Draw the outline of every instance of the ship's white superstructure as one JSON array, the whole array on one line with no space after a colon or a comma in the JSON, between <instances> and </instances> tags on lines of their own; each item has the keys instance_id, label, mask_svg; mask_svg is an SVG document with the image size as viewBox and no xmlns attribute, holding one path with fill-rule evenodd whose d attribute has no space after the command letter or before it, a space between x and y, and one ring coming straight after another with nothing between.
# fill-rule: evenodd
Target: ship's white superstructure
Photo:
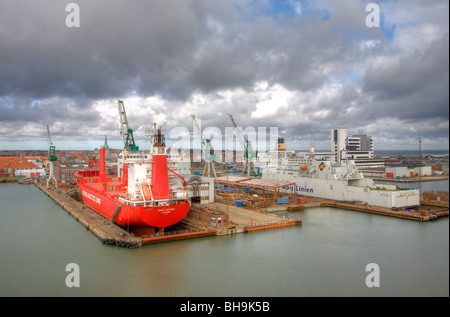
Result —
<instances>
[{"instance_id":1,"label":"ship's white superstructure","mask_svg":"<svg viewBox=\"0 0 450 317\"><path fill-rule=\"evenodd\" d=\"M420 205L420 191L416 189L399 189L398 186L377 184L371 179L364 177L355 164L354 160L341 159L340 165L327 160L322 160L323 157L316 157L315 153L311 151L302 155L287 156L283 155L276 159L267 160L263 170L262 179L281 180L296 183L298 195L331 199L341 201L359 202L364 204L389 208L408 208Z\"/></svg>"}]
</instances>

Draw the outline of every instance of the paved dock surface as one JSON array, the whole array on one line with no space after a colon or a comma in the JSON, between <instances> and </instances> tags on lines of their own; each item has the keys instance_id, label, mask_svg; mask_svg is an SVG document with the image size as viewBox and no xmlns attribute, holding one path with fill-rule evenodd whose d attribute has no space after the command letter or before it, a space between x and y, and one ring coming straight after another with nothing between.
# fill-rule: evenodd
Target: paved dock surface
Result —
<instances>
[{"instance_id":1,"label":"paved dock surface","mask_svg":"<svg viewBox=\"0 0 450 317\"><path fill-rule=\"evenodd\" d=\"M277 222L285 220L282 216L275 215L268 212L262 212L232 205L216 202L207 205L210 207L221 211L228 215L230 220L241 225L252 225L256 224L273 222Z\"/></svg>"}]
</instances>

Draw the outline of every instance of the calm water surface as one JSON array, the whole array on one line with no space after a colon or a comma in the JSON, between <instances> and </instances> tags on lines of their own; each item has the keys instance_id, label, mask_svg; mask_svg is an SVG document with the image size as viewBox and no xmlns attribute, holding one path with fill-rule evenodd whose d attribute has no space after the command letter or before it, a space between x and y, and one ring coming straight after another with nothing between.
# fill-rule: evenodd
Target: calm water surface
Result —
<instances>
[{"instance_id":1,"label":"calm water surface","mask_svg":"<svg viewBox=\"0 0 450 317\"><path fill-rule=\"evenodd\" d=\"M449 227L448 218L426 223L331 208L317 208L280 214L302 219L302 226L221 237L211 237L145 246L138 249L128 249L105 245L96 237L33 185L0 184L0 296L201 296L269 296L273 297L328 296L449 296ZM380 269L380 288L368 288L364 282L368 273L365 269L368 263L377 263ZM67 288L65 282L68 273L64 269L69 262L80 266L80 288Z\"/></svg>"}]
</instances>

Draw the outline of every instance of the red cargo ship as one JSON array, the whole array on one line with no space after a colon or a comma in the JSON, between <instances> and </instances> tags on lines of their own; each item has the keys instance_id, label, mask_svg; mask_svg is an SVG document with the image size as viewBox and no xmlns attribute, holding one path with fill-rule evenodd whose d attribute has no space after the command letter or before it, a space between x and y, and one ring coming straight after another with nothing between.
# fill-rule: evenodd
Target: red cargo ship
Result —
<instances>
[{"instance_id":1,"label":"red cargo ship","mask_svg":"<svg viewBox=\"0 0 450 317\"><path fill-rule=\"evenodd\" d=\"M159 129L154 139L154 143L150 152L130 151L125 147L122 158L123 169L122 176L113 177L107 176L105 160L105 148L100 148L100 162L92 162L88 170L75 172L76 181L81 191L83 202L108 218L114 223L120 226L149 226L163 228L176 224L185 217L190 207L190 203L185 180L168 166L164 137ZM99 166L99 170L92 170L94 164Z\"/></svg>"}]
</instances>

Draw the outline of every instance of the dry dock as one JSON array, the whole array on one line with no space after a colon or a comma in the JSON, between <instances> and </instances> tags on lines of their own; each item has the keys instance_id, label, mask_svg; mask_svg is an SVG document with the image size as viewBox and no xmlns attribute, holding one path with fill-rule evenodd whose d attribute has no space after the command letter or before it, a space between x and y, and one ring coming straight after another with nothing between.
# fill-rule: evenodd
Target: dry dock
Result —
<instances>
[{"instance_id":1,"label":"dry dock","mask_svg":"<svg viewBox=\"0 0 450 317\"><path fill-rule=\"evenodd\" d=\"M300 225L302 221L294 218L273 214L272 211L291 210L318 207L332 207L419 221L427 221L434 220L440 217L449 215L448 209L448 203L438 202L423 202L419 209L413 210L397 210L348 202L341 202L327 199L309 198L304 203L292 202L288 204L275 205L254 209L236 206L224 201L207 204L192 204L188 215L179 223L173 227L165 228L166 232L158 232L151 228L122 228L114 224L108 219L67 194L63 189L47 188L43 181L34 181L35 185L62 207L88 230L101 239L102 243L115 245L130 248L136 248L149 244L196 238L217 235L226 235Z\"/></svg>"},{"instance_id":2,"label":"dry dock","mask_svg":"<svg viewBox=\"0 0 450 317\"><path fill-rule=\"evenodd\" d=\"M315 198L308 198L309 207L321 206L322 207L332 207L357 211L400 218L424 222L425 221L430 221L435 220L440 217L449 215L449 209L448 204L442 203L433 208L431 202L426 202L422 201L420 208L415 210L397 209L398 210L387 208L367 205L350 202L341 202L327 199Z\"/></svg>"},{"instance_id":3,"label":"dry dock","mask_svg":"<svg viewBox=\"0 0 450 317\"><path fill-rule=\"evenodd\" d=\"M417 176L411 177L399 178L371 177L374 180L386 182L403 183L427 182L434 181L444 180L448 180L449 176L448 175L445 175L441 176Z\"/></svg>"},{"instance_id":4,"label":"dry dock","mask_svg":"<svg viewBox=\"0 0 450 317\"><path fill-rule=\"evenodd\" d=\"M209 204L208 208L216 209L228 216L231 221L231 227L235 226L235 230L238 232L246 232L291 226L299 225L302 223L301 220L290 218L283 216L276 215L266 211L259 211L218 202ZM218 230L218 234L230 234L229 231L230 225L227 226Z\"/></svg>"},{"instance_id":5,"label":"dry dock","mask_svg":"<svg viewBox=\"0 0 450 317\"><path fill-rule=\"evenodd\" d=\"M101 239L102 243L120 246L130 248L138 248L143 245L217 235L233 234L258 230L269 229L302 224L300 220L292 219L267 213L260 212L217 203L207 205L211 208L216 208L218 212L226 213L227 218L231 221L219 226L211 226L208 217L208 222L197 219L191 217L187 217L177 224L177 230L164 232L165 233L155 232L149 228L121 228L102 215L91 209L79 201L69 196L63 189L47 188L43 181L34 181L35 185L52 199L72 216L88 230ZM193 205L191 209L200 208Z\"/></svg>"},{"instance_id":6,"label":"dry dock","mask_svg":"<svg viewBox=\"0 0 450 317\"><path fill-rule=\"evenodd\" d=\"M118 226L113 224L105 217L87 207L82 203L66 195L59 189L52 188L47 188L44 182L40 181L35 181L34 184L64 209L79 222L99 238L106 244L114 244L120 246L131 248L136 248L142 246L142 239L134 236Z\"/></svg>"}]
</instances>

